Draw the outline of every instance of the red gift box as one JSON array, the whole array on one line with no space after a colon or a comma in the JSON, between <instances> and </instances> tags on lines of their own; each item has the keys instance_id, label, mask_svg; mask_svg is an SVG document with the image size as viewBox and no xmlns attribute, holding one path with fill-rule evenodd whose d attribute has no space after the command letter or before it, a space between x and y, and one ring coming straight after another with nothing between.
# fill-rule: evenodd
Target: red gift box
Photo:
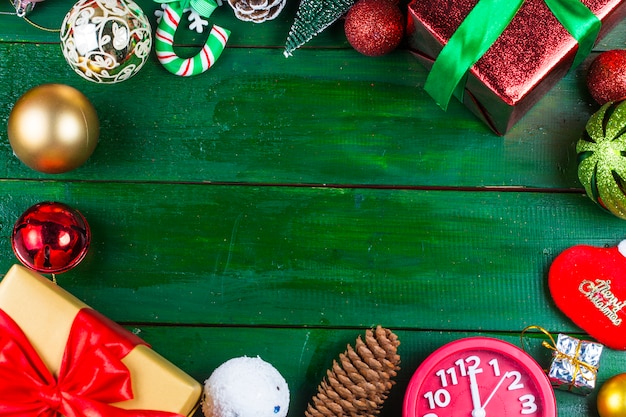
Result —
<instances>
[{"instance_id":1,"label":"red gift box","mask_svg":"<svg viewBox=\"0 0 626 417\"><path fill-rule=\"evenodd\" d=\"M496 133L502 136L563 77L571 67L578 49L578 43L554 15L543 0L526 0L497 40L477 62L468 70L462 102ZM477 4L478 0L439 1L413 0L409 5L408 39L410 50L429 70L450 38ZM581 0L602 23L598 39L604 35L626 16L626 2L619 0ZM483 22L486 26L492 22Z\"/></svg>"}]
</instances>

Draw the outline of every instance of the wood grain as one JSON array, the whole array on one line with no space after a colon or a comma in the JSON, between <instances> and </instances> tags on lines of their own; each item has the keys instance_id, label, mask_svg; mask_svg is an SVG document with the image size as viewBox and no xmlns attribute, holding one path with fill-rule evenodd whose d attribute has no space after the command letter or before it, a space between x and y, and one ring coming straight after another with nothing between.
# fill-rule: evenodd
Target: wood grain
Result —
<instances>
[{"instance_id":1,"label":"wood grain","mask_svg":"<svg viewBox=\"0 0 626 417\"><path fill-rule=\"evenodd\" d=\"M237 21L225 5L210 20L234 31L227 48L215 67L195 78L178 78L166 72L153 55L141 72L126 82L108 86L89 83L72 72L60 53L58 34L38 30L15 16L0 15L0 119L5 126L14 103L27 89L50 81L72 85L85 93L97 109L101 125L100 143L90 160L81 168L55 176L31 171L13 155L4 127L0 133L0 272L16 262L10 246L13 223L26 208L40 201L57 200L71 205L85 214L94 234L88 256L76 269L58 276L59 284L98 310L137 333L163 355L202 382L221 363L237 355L259 356L275 365L287 379L292 393L291 417L301 415L332 360L369 327L380 324L399 333L402 369L382 416L400 416L404 390L417 365L441 344L463 337L486 334L520 345L519 334L526 325L540 325L551 331L584 336L553 304L545 282L550 263L561 251L577 243L612 247L624 238L624 222L598 209L584 194L577 178L575 144L589 116L596 110L583 82L589 61L603 50L622 47L626 24L622 23L598 45L590 58L556 85L506 137L497 137L456 101L443 113L422 89L427 73L403 47L382 58L367 58L350 49L339 21L286 60L281 52L298 5L291 0L277 20L261 24ZM557 391L559 417L597 416L594 391L588 398ZM73 2L45 0L31 15L33 22L57 28ZM606 349L601 361L599 383L624 370L625 353ZM179 53L192 55L204 37L183 29L176 38ZM550 359L534 337L528 350L546 367ZM156 2L142 0L138 2L155 25ZM8 1L0 11L11 11Z\"/></svg>"}]
</instances>

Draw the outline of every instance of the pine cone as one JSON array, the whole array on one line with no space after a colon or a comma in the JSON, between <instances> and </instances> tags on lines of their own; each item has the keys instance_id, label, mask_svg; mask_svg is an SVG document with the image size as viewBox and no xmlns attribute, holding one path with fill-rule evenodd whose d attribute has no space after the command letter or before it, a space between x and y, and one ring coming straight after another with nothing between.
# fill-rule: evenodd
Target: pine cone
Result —
<instances>
[{"instance_id":1,"label":"pine cone","mask_svg":"<svg viewBox=\"0 0 626 417\"><path fill-rule=\"evenodd\" d=\"M273 19L281 12L287 0L228 0L229 4L233 9L237 18L243 21L250 21L258 23Z\"/></svg>"},{"instance_id":2,"label":"pine cone","mask_svg":"<svg viewBox=\"0 0 626 417\"><path fill-rule=\"evenodd\" d=\"M305 416L310 417L373 416L378 414L392 387L396 382L391 379L396 376L399 369L400 357L397 353L397 349L400 343L396 335L389 330L378 326L373 332L370 328L366 331L365 342L359 336L356 341L355 349L349 345L344 353L339 355L339 363L334 359L332 369L328 370L326 376L318 388L318 392L308 405Z\"/></svg>"}]
</instances>

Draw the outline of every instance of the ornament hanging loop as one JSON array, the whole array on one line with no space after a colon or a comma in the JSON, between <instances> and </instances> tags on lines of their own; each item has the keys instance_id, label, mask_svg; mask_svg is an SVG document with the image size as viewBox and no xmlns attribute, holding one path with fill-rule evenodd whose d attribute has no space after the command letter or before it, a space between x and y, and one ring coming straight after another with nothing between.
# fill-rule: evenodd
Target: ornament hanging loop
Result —
<instances>
[{"instance_id":1,"label":"ornament hanging loop","mask_svg":"<svg viewBox=\"0 0 626 417\"><path fill-rule=\"evenodd\" d=\"M557 344L553 336L547 330L542 327L534 325L530 325L523 329L520 336L523 351L524 349L524 335L528 330L537 329L549 338L549 342L544 339L541 343L543 347L553 351L553 357L558 360L566 360L573 365L573 371L572 380L575 381L578 374L584 379L589 381L594 380L598 371L597 367L586 363L578 359L579 357L581 347L581 343L576 344L576 352L572 355L562 352L557 348ZM581 368L583 368L588 372L583 372Z\"/></svg>"},{"instance_id":2,"label":"ornament hanging loop","mask_svg":"<svg viewBox=\"0 0 626 417\"><path fill-rule=\"evenodd\" d=\"M209 17L218 5L213 0L196 0L186 1L182 0L166 4L161 20L158 25L155 36L155 49L158 60L167 70L173 74L181 76L191 76L201 74L210 68L220 56L225 47L231 32L224 28L213 25L207 40L201 50L195 56L187 58L180 58L174 50L174 37L186 5L189 6L205 17Z\"/></svg>"},{"instance_id":3,"label":"ornament hanging loop","mask_svg":"<svg viewBox=\"0 0 626 417\"><path fill-rule=\"evenodd\" d=\"M61 29L51 29L40 25L30 20L27 16L34 8L36 3L43 1L44 0L9 0L15 9L15 13L0 12L0 14L6 14L15 15L20 18L24 19L29 24L38 29L49 32L59 32Z\"/></svg>"},{"instance_id":4,"label":"ornament hanging loop","mask_svg":"<svg viewBox=\"0 0 626 417\"><path fill-rule=\"evenodd\" d=\"M53 29L42 26L34 22L25 16L22 17L22 18L31 25L36 28L43 31L50 32L60 32L60 29Z\"/></svg>"},{"instance_id":5,"label":"ornament hanging loop","mask_svg":"<svg viewBox=\"0 0 626 417\"><path fill-rule=\"evenodd\" d=\"M524 345L524 336L527 331L532 330L537 330L539 331L548 337L551 342L551 346L556 346L556 342L554 338L547 330L542 327L535 325L529 325L523 329L520 335L520 339L522 350L526 351L525 350ZM542 346L547 347L546 345L550 346L549 345L547 341L542 341Z\"/></svg>"},{"instance_id":6,"label":"ornament hanging loop","mask_svg":"<svg viewBox=\"0 0 626 417\"><path fill-rule=\"evenodd\" d=\"M16 15L21 18L23 18L29 13L33 10L34 7L36 2L32 1L24 0L13 0L11 1L16 11Z\"/></svg>"}]
</instances>

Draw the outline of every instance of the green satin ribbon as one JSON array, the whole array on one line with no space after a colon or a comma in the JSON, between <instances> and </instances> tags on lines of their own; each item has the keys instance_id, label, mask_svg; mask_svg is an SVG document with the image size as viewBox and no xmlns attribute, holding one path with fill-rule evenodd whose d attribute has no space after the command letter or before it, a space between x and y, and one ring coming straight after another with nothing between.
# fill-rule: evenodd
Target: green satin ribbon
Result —
<instances>
[{"instance_id":1,"label":"green satin ribbon","mask_svg":"<svg viewBox=\"0 0 626 417\"><path fill-rule=\"evenodd\" d=\"M435 61L426 81L424 88L440 107L446 110L450 99L455 92L461 98L468 70L481 58L498 38L516 15L525 0L479 0L475 6L448 41ZM590 52L597 38L602 22L579 0L544 0L551 11L559 21L579 44L573 67L577 66Z\"/></svg>"},{"instance_id":2,"label":"green satin ribbon","mask_svg":"<svg viewBox=\"0 0 626 417\"><path fill-rule=\"evenodd\" d=\"M206 18L208 18L218 6L215 0L154 0L155 2L160 3L179 3L182 11L183 10L190 8L196 11L200 15Z\"/></svg>"},{"instance_id":3,"label":"green satin ribbon","mask_svg":"<svg viewBox=\"0 0 626 417\"><path fill-rule=\"evenodd\" d=\"M595 43L601 28L601 22L596 15L578 0L544 0L556 18L578 43L578 50L572 66L573 69L578 66L586 57L591 51Z\"/></svg>"}]
</instances>

